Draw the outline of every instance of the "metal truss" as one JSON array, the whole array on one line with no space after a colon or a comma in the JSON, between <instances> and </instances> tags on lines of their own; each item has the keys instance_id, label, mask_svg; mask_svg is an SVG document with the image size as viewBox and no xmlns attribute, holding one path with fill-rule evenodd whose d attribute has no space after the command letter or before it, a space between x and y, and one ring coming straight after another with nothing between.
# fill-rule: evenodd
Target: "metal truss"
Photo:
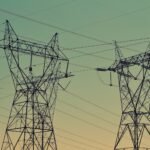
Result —
<instances>
[{"instance_id":1,"label":"metal truss","mask_svg":"<svg viewBox=\"0 0 150 150\"><path fill-rule=\"evenodd\" d=\"M11 109L6 129L2 145L1 150L57 150L57 147L54 129L53 120L54 112L56 101L58 88L60 79L66 78L70 76L68 73L69 60L68 59L59 48L58 41L58 34L56 33L52 38L48 44L41 44L34 42L25 40L18 37L8 20L7 19L5 28L4 39L0 41L0 47L3 48L5 53L15 90L15 92Z\"/></svg>"},{"instance_id":2,"label":"metal truss","mask_svg":"<svg viewBox=\"0 0 150 150\"><path fill-rule=\"evenodd\" d=\"M114 148L114 150L125 150L129 149L134 150L148 150L150 149L150 145L143 145L144 135L145 133L149 138L150 141L150 49L143 53L136 55L130 57L124 58L118 45L116 41L115 42L115 49L116 59L114 63L109 67L105 69L103 68L97 68L97 71L108 71L112 72L117 73L118 77L119 90L120 94L121 106L122 113L118 132ZM121 143L126 137L126 144L125 142Z\"/></svg>"}]
</instances>

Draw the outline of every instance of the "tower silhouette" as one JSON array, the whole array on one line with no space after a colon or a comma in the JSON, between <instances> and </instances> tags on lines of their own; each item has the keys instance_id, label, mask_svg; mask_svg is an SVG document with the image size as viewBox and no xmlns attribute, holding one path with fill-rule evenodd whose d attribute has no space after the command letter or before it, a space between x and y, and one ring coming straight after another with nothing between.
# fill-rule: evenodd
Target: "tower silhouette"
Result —
<instances>
[{"instance_id":1,"label":"tower silhouette","mask_svg":"<svg viewBox=\"0 0 150 150\"><path fill-rule=\"evenodd\" d=\"M121 112L122 110L121 117L119 127L115 144L114 149L115 150L125 150L129 149L136 150L149 150L150 148L150 143L149 145L145 145L144 143L146 139L145 136L149 137L148 144L150 140L150 50L148 46L148 50L143 53L140 53L140 54L125 58L124 58L118 45L116 41L115 42L115 56L116 58L114 63L109 67L105 69L103 68L97 68L97 71L108 71L116 73L118 78L118 82L120 95L121 105Z\"/></svg>"},{"instance_id":2,"label":"tower silhouette","mask_svg":"<svg viewBox=\"0 0 150 150\"><path fill-rule=\"evenodd\" d=\"M43 44L21 39L18 37L8 20L6 22L4 37L0 44L0 47L4 49L12 79L15 90L15 92L11 109L6 129L2 145L1 150L57 150L57 147L54 129L53 122L54 111L56 102L58 88L60 79L66 78L69 76L68 71L69 60L68 59L59 48L58 41L58 34L56 33L52 38L48 44Z\"/></svg>"}]
</instances>

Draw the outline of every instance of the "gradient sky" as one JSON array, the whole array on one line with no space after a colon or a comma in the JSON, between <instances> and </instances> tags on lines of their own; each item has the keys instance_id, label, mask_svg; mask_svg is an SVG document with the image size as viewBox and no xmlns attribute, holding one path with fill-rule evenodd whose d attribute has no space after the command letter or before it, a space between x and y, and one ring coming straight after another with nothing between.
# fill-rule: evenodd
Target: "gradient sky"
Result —
<instances>
[{"instance_id":1,"label":"gradient sky","mask_svg":"<svg viewBox=\"0 0 150 150\"><path fill-rule=\"evenodd\" d=\"M103 73L99 74L93 69L99 66L106 67L112 64L114 59L114 45L101 46L67 50L67 48L73 48L91 45L98 45L104 43L97 41L111 42L115 40L119 41L149 37L150 33L150 19L149 15L150 11L150 0L54 0L21 0L0 0L0 8L22 15L27 16L58 27L92 37L99 40L88 39L72 33L66 32L36 23L32 22L28 20L4 13L0 11L0 31L4 31L4 27L3 23L7 18L11 23L18 35L20 35L42 41L48 42L55 32L59 32L59 37L60 47L64 48L64 52L70 59L70 70L75 76L63 82L65 87L67 81L71 81L71 82L67 90L78 95L96 105L106 109L107 111L86 102L74 96L68 94L62 91L58 92L58 97L56 109L60 110L87 121L87 123L64 114L56 110L54 122L56 129L56 136L59 150L78 150L82 149L89 150L94 150L98 149L103 150L111 150L114 144L118 128L120 117L120 115L114 115L108 111L115 113L116 114L120 114L120 109L119 92L117 87L110 87L104 84L101 79L106 83L109 84L109 73ZM4 109L0 108L0 147L1 145L3 136L12 101L13 93L13 88L6 61L4 57L3 51L1 48L0 55L0 106L8 108L8 111ZM145 44L133 46L131 48L142 52L146 49L147 43L143 43ZM83 110L96 115L97 117L91 116L72 107L65 104L68 103ZM123 53L126 56L135 54L135 52L124 49ZM93 53L99 51L95 56L89 55L81 56L83 53ZM117 81L114 74L114 78L113 83L117 85ZM4 36L2 32L0 32L0 37ZM132 44L130 43L122 43L122 45ZM111 49L108 52L107 49Z\"/></svg>"}]
</instances>

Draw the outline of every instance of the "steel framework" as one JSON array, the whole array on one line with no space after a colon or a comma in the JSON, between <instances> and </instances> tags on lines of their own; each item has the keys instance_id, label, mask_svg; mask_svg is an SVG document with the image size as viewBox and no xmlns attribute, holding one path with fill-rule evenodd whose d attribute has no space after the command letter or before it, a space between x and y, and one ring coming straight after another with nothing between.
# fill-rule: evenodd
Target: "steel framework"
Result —
<instances>
[{"instance_id":1,"label":"steel framework","mask_svg":"<svg viewBox=\"0 0 150 150\"><path fill-rule=\"evenodd\" d=\"M68 59L59 48L58 43L58 34L56 33L52 38L48 44L41 44L34 42L26 40L20 39L15 32L8 20L7 19L5 28L4 39L0 43L0 48L3 48L6 56L13 83L15 89L15 93L5 133L2 145L1 150L57 150L57 146L55 136L53 124L53 119L58 87L59 85L59 80L63 78L67 78L69 76L68 69L69 61Z\"/></svg>"},{"instance_id":2,"label":"steel framework","mask_svg":"<svg viewBox=\"0 0 150 150\"><path fill-rule=\"evenodd\" d=\"M108 68L97 68L97 71L108 71L117 73L119 86L121 105L122 113L118 132L114 148L114 150L124 150L128 149L137 150L143 149L148 150L150 149L150 145L144 145L143 142L145 142L144 135L146 135L149 137L148 144L150 141L150 49L149 49L143 53L136 55L130 57L124 58L118 45L116 41L115 42L115 53L116 59L114 63ZM123 140L126 138L126 142Z\"/></svg>"}]
</instances>

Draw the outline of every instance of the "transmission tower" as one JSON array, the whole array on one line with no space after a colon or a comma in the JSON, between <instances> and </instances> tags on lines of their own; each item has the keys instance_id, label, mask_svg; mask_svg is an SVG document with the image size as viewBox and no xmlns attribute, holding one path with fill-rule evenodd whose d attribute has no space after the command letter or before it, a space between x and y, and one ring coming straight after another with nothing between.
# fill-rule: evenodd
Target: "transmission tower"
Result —
<instances>
[{"instance_id":1,"label":"transmission tower","mask_svg":"<svg viewBox=\"0 0 150 150\"><path fill-rule=\"evenodd\" d=\"M56 33L52 38L48 44L41 44L31 41L20 39L15 32L8 20L7 19L5 27L4 39L0 41L0 48L3 48L5 53L12 79L15 90L15 93L6 129L2 145L1 150L57 150L57 146L56 142L54 129L53 122L54 111L56 102L58 88L60 79L66 78L71 75L68 73L68 69L69 61L68 59L59 48L58 43L58 34Z\"/></svg>"},{"instance_id":2,"label":"transmission tower","mask_svg":"<svg viewBox=\"0 0 150 150\"><path fill-rule=\"evenodd\" d=\"M120 123L118 132L114 148L114 150L125 150L129 149L134 150L149 150L150 148L150 144L145 146L144 142L150 143L150 50L148 46L148 50L143 53L136 55L130 57L124 58L118 45L116 41L115 42L115 53L116 59L114 63L109 67L105 69L106 68L97 68L97 71L108 71L117 73L119 88L121 104L121 109L122 111ZM149 138L148 142L145 137Z\"/></svg>"}]
</instances>

